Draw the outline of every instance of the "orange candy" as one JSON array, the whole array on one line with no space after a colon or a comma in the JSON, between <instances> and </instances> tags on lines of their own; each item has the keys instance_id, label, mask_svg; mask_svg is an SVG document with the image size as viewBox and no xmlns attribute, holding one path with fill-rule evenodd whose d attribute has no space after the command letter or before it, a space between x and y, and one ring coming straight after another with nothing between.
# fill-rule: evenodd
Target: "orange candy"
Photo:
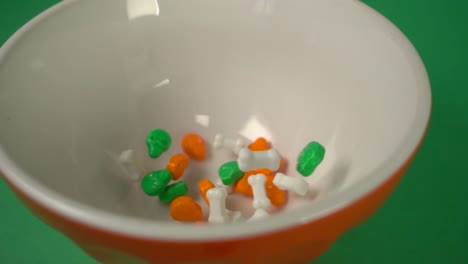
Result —
<instances>
[{"instance_id":1,"label":"orange candy","mask_svg":"<svg viewBox=\"0 0 468 264\"><path fill-rule=\"evenodd\" d=\"M234 190L235 192L244 194L248 196L253 196L253 191L249 183L248 182L248 178L252 175L259 174L259 173L263 174L267 176L273 176L273 172L270 170L266 168L261 168L263 169L252 170L244 173L244 174L234 185Z\"/></svg>"},{"instance_id":2,"label":"orange candy","mask_svg":"<svg viewBox=\"0 0 468 264\"><path fill-rule=\"evenodd\" d=\"M249 149L253 151L264 151L269 149L270 147L269 143L268 142L265 138L261 137L259 138L258 138L248 146Z\"/></svg>"},{"instance_id":3,"label":"orange candy","mask_svg":"<svg viewBox=\"0 0 468 264\"><path fill-rule=\"evenodd\" d=\"M288 164L288 162L283 156L280 161L280 166L278 170L277 171L282 173L286 173Z\"/></svg>"},{"instance_id":4,"label":"orange candy","mask_svg":"<svg viewBox=\"0 0 468 264\"><path fill-rule=\"evenodd\" d=\"M207 191L215 187L215 185L208 179L206 178L202 180L198 183L198 185L200 193L208 206L210 204L208 199L206 196Z\"/></svg>"},{"instance_id":5,"label":"orange candy","mask_svg":"<svg viewBox=\"0 0 468 264\"><path fill-rule=\"evenodd\" d=\"M166 169L171 172L173 180L178 180L183 174L189 163L189 157L184 154L177 154L173 156L172 156L166 166Z\"/></svg>"},{"instance_id":6,"label":"orange candy","mask_svg":"<svg viewBox=\"0 0 468 264\"><path fill-rule=\"evenodd\" d=\"M170 212L173 219L177 221L189 222L193 222L200 221L203 216L203 211L201 207L192 197L186 196L180 196L172 201L170 205Z\"/></svg>"},{"instance_id":7,"label":"orange candy","mask_svg":"<svg viewBox=\"0 0 468 264\"><path fill-rule=\"evenodd\" d=\"M256 172L258 174L263 174L267 176L273 176L273 172L270 170L266 168L259 168L261 169L257 169Z\"/></svg>"},{"instance_id":8,"label":"orange candy","mask_svg":"<svg viewBox=\"0 0 468 264\"><path fill-rule=\"evenodd\" d=\"M200 161L206 159L207 153L206 155L206 150L205 141L200 135L193 133L189 134L187 134L183 137L182 142L182 148L185 153L191 158Z\"/></svg>"},{"instance_id":9,"label":"orange candy","mask_svg":"<svg viewBox=\"0 0 468 264\"><path fill-rule=\"evenodd\" d=\"M248 182L248 177L249 177L258 173L254 170L246 172L245 172L243 176L234 184L234 191L248 196L253 196L253 191L249 183Z\"/></svg>"},{"instance_id":10,"label":"orange candy","mask_svg":"<svg viewBox=\"0 0 468 264\"><path fill-rule=\"evenodd\" d=\"M265 168L265 169L252 170L245 173L242 178L237 181L234 186L234 191L251 197L253 196L253 192L252 188L248 182L248 178L252 175L258 174L260 173L266 175L267 179L265 183L266 190L267 196L271 202L275 206L281 206L286 200L286 192L276 187L273 183L274 176L271 170Z\"/></svg>"}]
</instances>

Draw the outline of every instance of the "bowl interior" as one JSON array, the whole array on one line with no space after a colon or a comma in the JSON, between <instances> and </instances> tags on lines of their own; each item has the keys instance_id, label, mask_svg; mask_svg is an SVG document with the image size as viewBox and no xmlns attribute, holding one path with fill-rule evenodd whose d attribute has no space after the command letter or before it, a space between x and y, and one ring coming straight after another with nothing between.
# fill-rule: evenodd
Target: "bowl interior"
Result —
<instances>
[{"instance_id":1,"label":"bowl interior","mask_svg":"<svg viewBox=\"0 0 468 264\"><path fill-rule=\"evenodd\" d=\"M103 1L76 1L42 20L15 42L0 62L0 142L2 150L20 167L41 184L68 198L109 212L152 220L171 221L166 205L143 194L138 183L132 183L123 177L112 157L127 149L134 149L145 171L163 169L169 157L180 151L180 139L186 132L198 132L210 143L218 132L233 138L241 136L252 140L260 136L266 137L290 161L288 175L299 176L294 168L297 155L308 142L314 140L323 144L327 150L325 161L308 180L319 191L318 195L301 198L291 195L288 204L280 211L287 211L299 207L304 211L312 210L314 203L335 193L342 193L374 176L370 173L385 164L398 152L405 158L417 143L405 144L409 134L422 132L422 126L414 127L425 116L429 96L423 67L411 46L394 27L362 4L351 1L222 1L107 0ZM226 151L211 151L209 161L192 162L184 178L192 187L189 194L201 201L196 186L198 180L207 177L216 181L218 166L235 158ZM169 151L156 160L147 158L145 140L148 130L162 127L171 133L174 143ZM235 195L228 199L228 208L243 211L247 216L252 213L251 199Z\"/></svg>"}]
</instances>

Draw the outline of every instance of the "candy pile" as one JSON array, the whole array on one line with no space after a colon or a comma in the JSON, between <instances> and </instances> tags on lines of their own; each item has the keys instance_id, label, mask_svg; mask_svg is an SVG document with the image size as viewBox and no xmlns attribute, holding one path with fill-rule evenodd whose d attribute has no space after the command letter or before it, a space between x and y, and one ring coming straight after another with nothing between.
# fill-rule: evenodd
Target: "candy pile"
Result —
<instances>
[{"instance_id":1,"label":"candy pile","mask_svg":"<svg viewBox=\"0 0 468 264\"><path fill-rule=\"evenodd\" d=\"M182 140L182 148L184 152L175 155L170 158L165 169L151 172L145 175L141 182L141 186L144 192L150 196L159 196L160 201L164 203L170 203L170 209L173 219L179 221L197 221L201 220L203 216L203 212L202 208L192 197L186 196L189 188L185 181L180 180L189 164L190 158L199 161L206 159L206 145L204 139L200 136L196 134L186 134ZM147 138L148 155L153 158L158 158L166 151L170 148L172 140L169 134L165 130L157 129L150 132ZM175 182L170 184L171 180Z\"/></svg>"},{"instance_id":2,"label":"candy pile","mask_svg":"<svg viewBox=\"0 0 468 264\"><path fill-rule=\"evenodd\" d=\"M279 207L285 204L288 190L304 197L309 189L308 183L301 177L293 177L285 175L287 163L285 158L275 149L270 144L266 139L261 137L249 143L241 139L233 140L217 134L212 145L215 150L227 149L237 155L237 160L231 160L221 165L218 171L221 184L214 184L210 179L205 178L198 182L198 189L209 209L208 223L230 223L244 221L245 219L241 212L234 212L226 209L226 198L231 191L253 198L253 205L255 212L247 221L257 220L269 216L268 208L272 206ZM167 163L166 168L146 174L141 181L141 188L148 196L158 196L161 202L170 204L170 214L174 220L184 222L195 222L203 220L203 208L193 198L187 195L189 187L186 182L181 179L190 163L190 159L202 161L207 159L207 143L200 135L192 133L183 136L181 144L183 152L172 156ZM317 142L310 142L298 155L296 169L304 178L310 176L323 160L325 156L325 148ZM158 158L171 147L172 142L171 135L162 129L155 129L149 133L146 140L148 153L151 158ZM137 168L132 151L124 151L120 157L120 163L131 179L138 179L141 170Z\"/></svg>"}]
</instances>

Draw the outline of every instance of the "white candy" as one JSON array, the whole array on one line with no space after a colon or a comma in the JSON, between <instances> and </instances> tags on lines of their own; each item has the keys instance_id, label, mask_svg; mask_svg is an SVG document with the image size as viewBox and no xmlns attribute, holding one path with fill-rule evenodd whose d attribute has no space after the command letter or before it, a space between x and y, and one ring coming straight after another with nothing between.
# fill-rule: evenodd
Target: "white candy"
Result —
<instances>
[{"instance_id":1,"label":"white candy","mask_svg":"<svg viewBox=\"0 0 468 264\"><path fill-rule=\"evenodd\" d=\"M208 221L211 223L226 223L228 222L237 223L241 222L245 220L241 212L237 211L231 211L225 208L226 203L225 201L228 194L231 186L226 186L222 185L211 189L207 191L207 197L210 202L210 213Z\"/></svg>"},{"instance_id":2,"label":"white candy","mask_svg":"<svg viewBox=\"0 0 468 264\"><path fill-rule=\"evenodd\" d=\"M244 221L245 220L241 212L239 211L231 211L227 210L228 216L229 216L230 222L235 223L239 223Z\"/></svg>"},{"instance_id":3,"label":"white candy","mask_svg":"<svg viewBox=\"0 0 468 264\"><path fill-rule=\"evenodd\" d=\"M272 204L266 193L265 183L267 178L264 174L257 174L249 177L247 182L251 185L254 199L253 206L256 210L254 214L248 221L253 221L265 218L269 216L268 212L265 210Z\"/></svg>"},{"instance_id":4,"label":"white candy","mask_svg":"<svg viewBox=\"0 0 468 264\"><path fill-rule=\"evenodd\" d=\"M309 188L309 186L307 182L301 177L291 177L286 175L282 173L277 173L274 178L273 183L277 187L282 190L292 191L301 196L303 196L308 192Z\"/></svg>"},{"instance_id":5,"label":"white candy","mask_svg":"<svg viewBox=\"0 0 468 264\"><path fill-rule=\"evenodd\" d=\"M240 139L241 138L235 139L226 138L221 134L217 134L214 139L213 146L216 149L222 149L222 148L231 150L233 153L237 155L241 149L245 147L247 144L244 140Z\"/></svg>"},{"instance_id":6,"label":"white candy","mask_svg":"<svg viewBox=\"0 0 468 264\"><path fill-rule=\"evenodd\" d=\"M261 174L255 174L257 175L253 175L248 178L248 183L251 185L253 193L254 200L253 203L253 207L256 209L267 209L271 204L271 200L267 197L265 185L266 179L267 179L265 175Z\"/></svg>"},{"instance_id":7,"label":"white candy","mask_svg":"<svg viewBox=\"0 0 468 264\"><path fill-rule=\"evenodd\" d=\"M225 188L223 187L215 187L210 189L209 189L206 194L207 197L210 202L210 212L208 220L209 223L224 223L228 222L229 218L227 213L225 201L227 196L227 192Z\"/></svg>"},{"instance_id":8,"label":"white candy","mask_svg":"<svg viewBox=\"0 0 468 264\"><path fill-rule=\"evenodd\" d=\"M251 218L248 219L247 222L255 221L258 220L263 219L268 217L269 215L267 211L263 209L257 209Z\"/></svg>"},{"instance_id":9,"label":"white candy","mask_svg":"<svg viewBox=\"0 0 468 264\"><path fill-rule=\"evenodd\" d=\"M261 168L265 168L269 169L273 171L278 170L280 166L281 155L278 151L274 149L270 149L265 151L252 151L248 148L244 148L240 150L238 160L237 160L239 168L243 171L247 171Z\"/></svg>"},{"instance_id":10,"label":"white candy","mask_svg":"<svg viewBox=\"0 0 468 264\"><path fill-rule=\"evenodd\" d=\"M135 181L140 179L141 172L140 171L137 165L136 160L134 156L134 151L130 149L131 150L126 150L122 152L118 158L118 161L121 166L122 169L125 173L128 178Z\"/></svg>"}]
</instances>

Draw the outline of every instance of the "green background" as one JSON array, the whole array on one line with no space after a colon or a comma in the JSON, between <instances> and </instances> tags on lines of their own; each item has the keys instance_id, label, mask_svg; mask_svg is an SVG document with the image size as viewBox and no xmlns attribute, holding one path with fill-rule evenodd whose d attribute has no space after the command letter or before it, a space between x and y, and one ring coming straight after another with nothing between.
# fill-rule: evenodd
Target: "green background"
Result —
<instances>
[{"instance_id":1,"label":"green background","mask_svg":"<svg viewBox=\"0 0 468 264\"><path fill-rule=\"evenodd\" d=\"M430 128L425 141L412 166L395 192L382 208L365 223L341 237L326 254L314 263L323 264L358 263L362 264L427 263L468 263L468 60L468 0L364 0L371 6L387 17L405 33L418 50L427 68L431 81L433 96L433 114ZM0 263L96 263L62 235L45 225L23 207L3 181L0 182ZM58 1L54 0L0 0L0 44L4 43L15 31L30 19Z\"/></svg>"}]
</instances>

